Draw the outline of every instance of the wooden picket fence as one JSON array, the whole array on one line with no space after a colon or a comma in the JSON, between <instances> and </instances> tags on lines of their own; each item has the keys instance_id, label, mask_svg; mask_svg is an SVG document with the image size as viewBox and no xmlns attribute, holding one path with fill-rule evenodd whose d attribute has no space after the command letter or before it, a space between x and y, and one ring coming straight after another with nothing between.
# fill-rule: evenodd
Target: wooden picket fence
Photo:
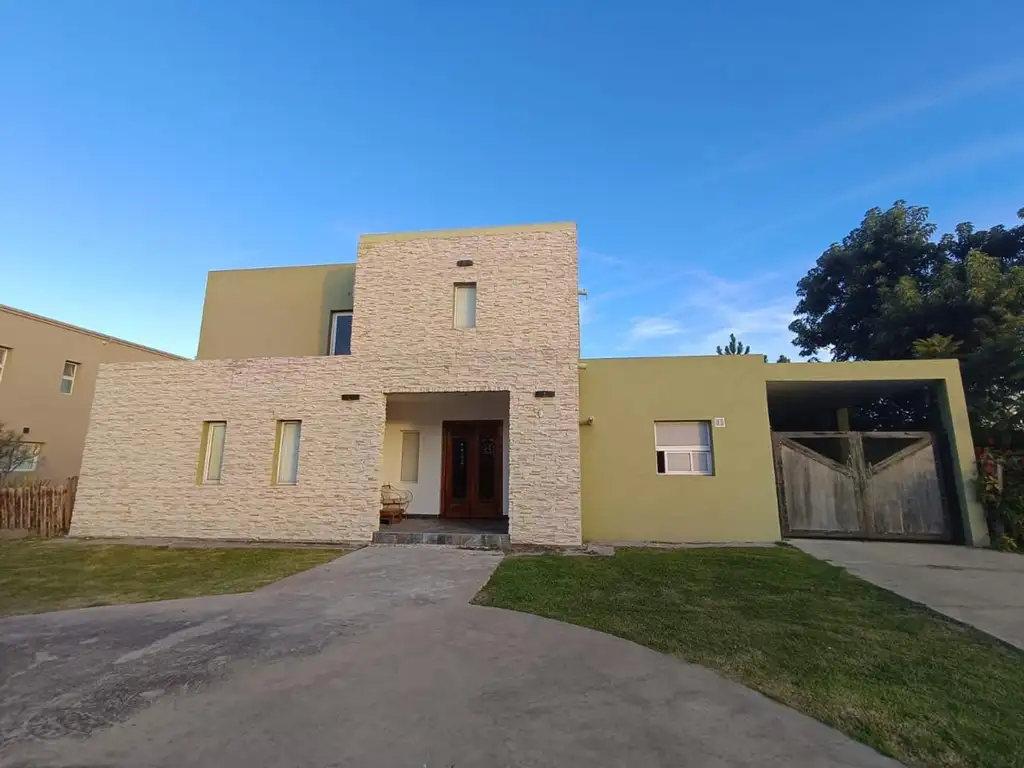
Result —
<instances>
[{"instance_id":1,"label":"wooden picket fence","mask_svg":"<svg viewBox=\"0 0 1024 768\"><path fill-rule=\"evenodd\" d=\"M35 535L49 537L67 535L70 526L79 477L74 476L61 483L34 482L0 487L0 530L26 530Z\"/></svg>"}]
</instances>

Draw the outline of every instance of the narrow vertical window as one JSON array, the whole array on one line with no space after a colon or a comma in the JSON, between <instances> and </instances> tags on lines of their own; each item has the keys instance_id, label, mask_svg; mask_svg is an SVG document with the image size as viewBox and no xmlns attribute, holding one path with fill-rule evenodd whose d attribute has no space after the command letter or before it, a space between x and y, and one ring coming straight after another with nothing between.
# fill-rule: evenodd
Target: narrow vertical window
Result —
<instances>
[{"instance_id":1,"label":"narrow vertical window","mask_svg":"<svg viewBox=\"0 0 1024 768\"><path fill-rule=\"evenodd\" d=\"M400 480L404 482L418 482L418 470L420 446L420 433L416 431L402 431L401 465Z\"/></svg>"},{"instance_id":2,"label":"narrow vertical window","mask_svg":"<svg viewBox=\"0 0 1024 768\"><path fill-rule=\"evenodd\" d=\"M68 395L72 394L75 379L77 371L78 363L70 361L66 361L64 365L60 388L61 392Z\"/></svg>"},{"instance_id":3,"label":"narrow vertical window","mask_svg":"<svg viewBox=\"0 0 1024 768\"><path fill-rule=\"evenodd\" d=\"M301 421L278 421L276 454L277 458L275 470L275 483L284 485L297 483Z\"/></svg>"},{"instance_id":4,"label":"narrow vertical window","mask_svg":"<svg viewBox=\"0 0 1024 768\"><path fill-rule=\"evenodd\" d=\"M226 422L204 422L204 441L202 458L203 464L202 483L219 483L221 479L226 432Z\"/></svg>"},{"instance_id":5,"label":"narrow vertical window","mask_svg":"<svg viewBox=\"0 0 1024 768\"><path fill-rule=\"evenodd\" d=\"M352 311L337 311L331 313L331 326L329 355L351 355Z\"/></svg>"},{"instance_id":6,"label":"narrow vertical window","mask_svg":"<svg viewBox=\"0 0 1024 768\"><path fill-rule=\"evenodd\" d=\"M7 362L8 355L10 351L9 348L0 346L0 381L2 381L5 367Z\"/></svg>"},{"instance_id":7,"label":"narrow vertical window","mask_svg":"<svg viewBox=\"0 0 1024 768\"><path fill-rule=\"evenodd\" d=\"M457 283L454 287L454 327L460 329L476 328L476 283Z\"/></svg>"}]
</instances>

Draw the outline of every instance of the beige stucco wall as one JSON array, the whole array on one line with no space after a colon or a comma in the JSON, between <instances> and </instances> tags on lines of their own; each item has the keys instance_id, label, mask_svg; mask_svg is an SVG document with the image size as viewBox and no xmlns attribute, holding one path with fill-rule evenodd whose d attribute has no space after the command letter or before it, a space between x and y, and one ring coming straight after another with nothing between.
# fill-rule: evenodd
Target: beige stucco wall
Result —
<instances>
[{"instance_id":1,"label":"beige stucco wall","mask_svg":"<svg viewBox=\"0 0 1024 768\"><path fill-rule=\"evenodd\" d=\"M43 444L40 464L35 472L18 472L13 477L60 480L78 473L94 394L98 365L107 362L161 360L179 359L171 355L12 308L0 305L0 346L10 348L0 381L0 422L20 433L26 426L29 430L23 440ZM61 392L61 379L65 361L78 362L78 367L72 392L69 396Z\"/></svg>"},{"instance_id":2,"label":"beige stucco wall","mask_svg":"<svg viewBox=\"0 0 1024 768\"><path fill-rule=\"evenodd\" d=\"M359 245L351 357L284 357L105 367L101 370L76 505L72 535L169 536L365 541L377 530L386 393L508 391L508 469L510 534L514 542L572 545L580 542L578 390L577 366L579 345L575 226L565 224L364 238ZM303 420L298 484L289 488L270 486L275 423L279 418ZM202 421L228 421L222 484L195 485ZM477 328L469 330L452 329L452 294L454 282L478 282ZM555 390L554 399L535 399L535 390ZM456 268L458 259L473 259L474 267ZM341 401L343 393L360 394L359 401Z\"/></svg>"},{"instance_id":3,"label":"beige stucco wall","mask_svg":"<svg viewBox=\"0 0 1024 768\"><path fill-rule=\"evenodd\" d=\"M355 264L328 265L213 271L208 274L197 359L235 359L261 357L324 355L329 344L331 311L352 310Z\"/></svg>"},{"instance_id":4,"label":"beige stucco wall","mask_svg":"<svg viewBox=\"0 0 1024 768\"><path fill-rule=\"evenodd\" d=\"M586 360L586 369L580 372L580 419L594 418L593 424L581 426L583 532L584 540L680 542L775 541L780 535L762 358L757 355ZM716 417L726 418L726 427L712 429L714 476L657 475L654 435L654 421L711 421Z\"/></svg>"}]
</instances>

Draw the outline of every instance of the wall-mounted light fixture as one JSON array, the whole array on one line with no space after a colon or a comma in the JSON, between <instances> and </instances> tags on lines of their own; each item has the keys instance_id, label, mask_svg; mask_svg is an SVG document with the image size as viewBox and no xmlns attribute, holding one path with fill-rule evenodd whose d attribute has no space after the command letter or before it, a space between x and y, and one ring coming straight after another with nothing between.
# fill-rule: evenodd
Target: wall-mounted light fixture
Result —
<instances>
[{"instance_id":1,"label":"wall-mounted light fixture","mask_svg":"<svg viewBox=\"0 0 1024 768\"><path fill-rule=\"evenodd\" d=\"M474 265L474 261L470 259L461 259L457 261L457 267L470 267Z\"/></svg>"},{"instance_id":2,"label":"wall-mounted light fixture","mask_svg":"<svg viewBox=\"0 0 1024 768\"><path fill-rule=\"evenodd\" d=\"M354 401L360 399L360 394L342 394L342 401Z\"/></svg>"},{"instance_id":3,"label":"wall-mounted light fixture","mask_svg":"<svg viewBox=\"0 0 1024 768\"><path fill-rule=\"evenodd\" d=\"M534 392L535 398L551 398L555 397L555 391L547 390L539 390Z\"/></svg>"}]
</instances>

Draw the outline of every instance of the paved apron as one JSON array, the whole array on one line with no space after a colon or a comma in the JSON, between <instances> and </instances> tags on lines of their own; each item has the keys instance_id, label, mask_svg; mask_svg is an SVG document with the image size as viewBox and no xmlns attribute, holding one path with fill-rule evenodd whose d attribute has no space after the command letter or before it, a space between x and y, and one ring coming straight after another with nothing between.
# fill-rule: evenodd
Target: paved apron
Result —
<instances>
[{"instance_id":1,"label":"paved apron","mask_svg":"<svg viewBox=\"0 0 1024 768\"><path fill-rule=\"evenodd\" d=\"M419 547L365 549L249 594L79 610L0 620L0 765L7 766L286 768L332 766L384 767L593 766L893 766L897 764L819 723L709 671L604 634L533 616L467 604L501 560L493 553Z\"/></svg>"}]
</instances>

